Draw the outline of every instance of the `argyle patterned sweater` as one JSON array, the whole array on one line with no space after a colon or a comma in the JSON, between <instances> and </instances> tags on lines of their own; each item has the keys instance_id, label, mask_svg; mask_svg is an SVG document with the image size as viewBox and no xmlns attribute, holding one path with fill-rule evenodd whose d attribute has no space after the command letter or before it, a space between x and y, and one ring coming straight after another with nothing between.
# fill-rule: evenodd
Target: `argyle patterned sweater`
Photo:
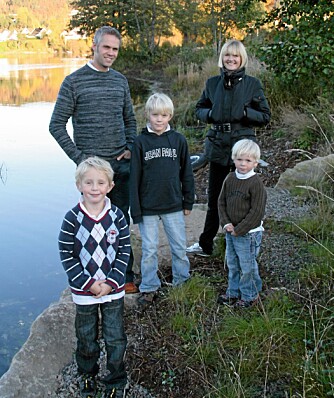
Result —
<instances>
[{"instance_id":1,"label":"argyle patterned sweater","mask_svg":"<svg viewBox=\"0 0 334 398\"><path fill-rule=\"evenodd\" d=\"M71 289L73 301L78 304L90 304L91 300L85 301L82 296L90 297L94 296L89 290L93 283L97 280L106 279L106 283L112 287L111 296L115 295L115 299L124 295L125 276L127 266L130 256L130 235L128 226L122 211L114 205L111 204L111 208L106 211L99 220L95 220L85 213L79 203L65 215L59 235L59 248L61 261L68 278L69 285ZM104 301L110 301L111 297Z\"/></svg>"}]
</instances>

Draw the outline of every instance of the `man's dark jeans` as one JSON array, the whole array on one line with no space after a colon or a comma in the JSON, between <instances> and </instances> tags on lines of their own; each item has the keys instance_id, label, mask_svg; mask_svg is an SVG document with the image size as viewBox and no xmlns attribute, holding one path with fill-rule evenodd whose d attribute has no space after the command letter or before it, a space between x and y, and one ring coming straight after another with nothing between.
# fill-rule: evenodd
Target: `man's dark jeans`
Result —
<instances>
[{"instance_id":1,"label":"man's dark jeans","mask_svg":"<svg viewBox=\"0 0 334 398\"><path fill-rule=\"evenodd\" d=\"M130 160L127 159L123 159L119 161L115 160L109 161L114 171L114 180L115 186L108 195L112 203L122 210L122 211L130 228L129 201L129 189L130 167ZM134 278L133 269L133 263L134 259L132 249L131 250L130 255L130 259L128 265L126 273L126 282L133 282Z\"/></svg>"},{"instance_id":2,"label":"man's dark jeans","mask_svg":"<svg viewBox=\"0 0 334 398\"><path fill-rule=\"evenodd\" d=\"M127 339L125 334L123 321L124 303L124 297L104 304L80 305L76 305L76 316L75 323L77 340L76 359L79 373L94 376L99 372L98 360L100 356L100 347L98 341L99 314L101 311L102 331L102 335L105 342L107 357L107 368L110 373L104 380L110 387L124 387L127 382L127 376L124 363L124 356L127 343Z\"/></svg>"},{"instance_id":3,"label":"man's dark jeans","mask_svg":"<svg viewBox=\"0 0 334 398\"><path fill-rule=\"evenodd\" d=\"M199 239L199 244L204 252L208 254L212 254L213 248L213 241L219 229L218 199L222 188L223 183L230 171L236 168L233 166L223 166L217 163L210 162L209 175L208 198L208 208L207 212L203 231Z\"/></svg>"}]
</instances>

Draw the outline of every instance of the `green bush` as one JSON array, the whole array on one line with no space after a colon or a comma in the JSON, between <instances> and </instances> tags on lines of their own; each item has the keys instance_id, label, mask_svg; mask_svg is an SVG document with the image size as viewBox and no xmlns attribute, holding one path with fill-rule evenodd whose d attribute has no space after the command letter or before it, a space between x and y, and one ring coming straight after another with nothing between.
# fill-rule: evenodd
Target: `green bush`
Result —
<instances>
[{"instance_id":1,"label":"green bush","mask_svg":"<svg viewBox=\"0 0 334 398\"><path fill-rule=\"evenodd\" d=\"M301 2L297 0L282 0L278 7L274 7L267 16L256 24L256 29L263 27L262 33L255 42L254 49L258 57L274 72L276 77L282 81L285 86L293 91L298 90L300 97L309 102L320 95L333 99L333 79L329 78L333 73L334 67L333 10L332 2L325 0L313 1L309 0Z\"/></svg>"}]
</instances>

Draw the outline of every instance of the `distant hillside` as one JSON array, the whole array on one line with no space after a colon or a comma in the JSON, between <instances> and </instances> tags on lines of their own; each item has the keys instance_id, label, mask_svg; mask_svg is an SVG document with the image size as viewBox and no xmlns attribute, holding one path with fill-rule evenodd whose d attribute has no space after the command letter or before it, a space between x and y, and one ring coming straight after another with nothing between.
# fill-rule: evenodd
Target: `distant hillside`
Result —
<instances>
[{"instance_id":1,"label":"distant hillside","mask_svg":"<svg viewBox=\"0 0 334 398\"><path fill-rule=\"evenodd\" d=\"M47 27L51 28L59 24L63 27L66 26L69 20L70 8L70 0L0 0L0 29L16 27L21 28L29 26L34 26L38 25L42 27Z\"/></svg>"}]
</instances>

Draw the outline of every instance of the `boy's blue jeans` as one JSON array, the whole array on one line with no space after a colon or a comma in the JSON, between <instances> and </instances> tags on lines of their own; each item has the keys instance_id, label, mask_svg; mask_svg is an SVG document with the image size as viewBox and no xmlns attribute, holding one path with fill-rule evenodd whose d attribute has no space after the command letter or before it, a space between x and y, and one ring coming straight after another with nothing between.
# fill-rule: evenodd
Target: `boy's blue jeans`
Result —
<instances>
[{"instance_id":1,"label":"boy's blue jeans","mask_svg":"<svg viewBox=\"0 0 334 398\"><path fill-rule=\"evenodd\" d=\"M232 236L231 233L226 233L226 257L228 269L228 287L226 294L230 297L241 297L242 300L249 301L254 300L262 289L262 281L259 274L258 264L256 259L259 253L262 236L262 231L257 231L241 236Z\"/></svg>"},{"instance_id":2,"label":"boy's blue jeans","mask_svg":"<svg viewBox=\"0 0 334 398\"><path fill-rule=\"evenodd\" d=\"M101 304L85 305L76 305L76 316L75 323L77 340L76 359L79 373L95 376L99 372L98 360L100 356L100 347L98 342L99 308L101 312L102 328L102 333L105 343L107 358L107 368L110 373L104 380L107 385L111 387L124 387L127 382L127 375L124 363L124 357L127 343L127 339L125 334L123 321L124 301L124 297L122 298Z\"/></svg>"},{"instance_id":3,"label":"boy's blue jeans","mask_svg":"<svg viewBox=\"0 0 334 398\"><path fill-rule=\"evenodd\" d=\"M175 286L185 282L190 276L189 272L190 268L190 264L186 254L186 236L184 216L183 211L159 215L143 216L143 220L139 225L142 241L142 249L141 270L142 280L139 288L141 292L150 292L157 291L161 286L161 282L158 276L158 255L159 233L159 222L162 221L170 246L172 257L172 263L173 285Z\"/></svg>"}]
</instances>

